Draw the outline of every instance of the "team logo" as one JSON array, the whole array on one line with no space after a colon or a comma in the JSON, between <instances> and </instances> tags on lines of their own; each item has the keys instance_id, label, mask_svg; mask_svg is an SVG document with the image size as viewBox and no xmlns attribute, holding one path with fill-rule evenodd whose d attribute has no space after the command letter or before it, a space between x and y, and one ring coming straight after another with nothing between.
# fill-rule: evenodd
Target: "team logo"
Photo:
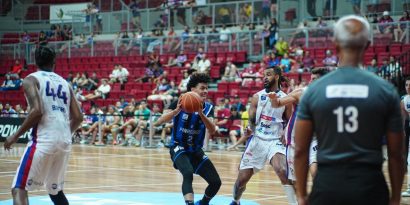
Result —
<instances>
[{"instance_id":1,"label":"team logo","mask_svg":"<svg viewBox=\"0 0 410 205\"><path fill-rule=\"evenodd\" d=\"M31 179L29 179L27 183L30 187L33 183L33 180Z\"/></svg>"},{"instance_id":2,"label":"team logo","mask_svg":"<svg viewBox=\"0 0 410 205\"><path fill-rule=\"evenodd\" d=\"M184 113L182 117L182 120L188 120L189 115Z\"/></svg>"},{"instance_id":3,"label":"team logo","mask_svg":"<svg viewBox=\"0 0 410 205\"><path fill-rule=\"evenodd\" d=\"M57 184L53 183L55 184L52 184L52 189L57 189Z\"/></svg>"},{"instance_id":4,"label":"team logo","mask_svg":"<svg viewBox=\"0 0 410 205\"><path fill-rule=\"evenodd\" d=\"M262 95L261 98L262 101L266 100L266 96L264 95Z\"/></svg>"}]
</instances>

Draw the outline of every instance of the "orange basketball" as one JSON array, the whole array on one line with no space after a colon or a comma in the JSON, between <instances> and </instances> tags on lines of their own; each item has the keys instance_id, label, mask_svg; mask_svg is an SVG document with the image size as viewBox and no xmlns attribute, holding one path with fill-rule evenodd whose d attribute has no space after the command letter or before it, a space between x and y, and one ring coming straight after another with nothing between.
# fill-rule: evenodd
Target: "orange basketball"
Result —
<instances>
[{"instance_id":1,"label":"orange basketball","mask_svg":"<svg viewBox=\"0 0 410 205\"><path fill-rule=\"evenodd\" d=\"M197 93L193 92L188 92L184 94L183 94L181 98L181 106L184 111L188 113L198 112L202 107L202 103L203 103L202 99Z\"/></svg>"}]
</instances>

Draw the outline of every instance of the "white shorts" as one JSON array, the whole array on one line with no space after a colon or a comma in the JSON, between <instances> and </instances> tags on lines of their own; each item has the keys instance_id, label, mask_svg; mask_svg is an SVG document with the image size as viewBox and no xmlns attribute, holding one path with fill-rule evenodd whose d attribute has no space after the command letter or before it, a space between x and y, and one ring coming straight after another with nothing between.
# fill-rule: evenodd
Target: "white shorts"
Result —
<instances>
[{"instance_id":1,"label":"white shorts","mask_svg":"<svg viewBox=\"0 0 410 205\"><path fill-rule=\"evenodd\" d=\"M249 140L246 148L243 154L240 164L240 170L247 169L253 169L254 173L258 172L259 170L263 169L267 161L269 162L276 153L279 153L285 155L286 151L286 147L283 145L279 139L269 140L264 140L257 137L252 136Z\"/></svg>"},{"instance_id":2,"label":"white shorts","mask_svg":"<svg viewBox=\"0 0 410 205\"><path fill-rule=\"evenodd\" d=\"M294 157L295 147L292 145L288 145L286 148L287 169L287 175L289 180L291 180L295 181L296 179L294 169ZM315 138L311 143L309 153L309 166L317 162L317 145L318 147L317 141Z\"/></svg>"},{"instance_id":3,"label":"white shorts","mask_svg":"<svg viewBox=\"0 0 410 205\"><path fill-rule=\"evenodd\" d=\"M54 149L52 154L49 149L47 153L36 147L36 143L29 142L21 159L20 163L13 181L12 188L17 188L24 189L28 191L40 189L44 186L50 195L55 195L63 189L64 183L64 178L68 163L69 157L70 152L63 151L59 149Z\"/></svg>"}]
</instances>

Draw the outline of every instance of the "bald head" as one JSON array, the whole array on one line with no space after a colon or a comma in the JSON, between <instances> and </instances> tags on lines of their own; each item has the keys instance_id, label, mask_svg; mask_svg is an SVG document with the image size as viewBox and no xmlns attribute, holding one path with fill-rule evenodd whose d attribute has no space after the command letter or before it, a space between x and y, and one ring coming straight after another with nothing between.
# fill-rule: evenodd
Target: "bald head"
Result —
<instances>
[{"instance_id":1,"label":"bald head","mask_svg":"<svg viewBox=\"0 0 410 205\"><path fill-rule=\"evenodd\" d=\"M334 35L336 43L342 48L348 48L365 49L368 44L370 37L370 26L366 19L362 17L353 15L349 15L342 18L338 20L334 26Z\"/></svg>"}]
</instances>

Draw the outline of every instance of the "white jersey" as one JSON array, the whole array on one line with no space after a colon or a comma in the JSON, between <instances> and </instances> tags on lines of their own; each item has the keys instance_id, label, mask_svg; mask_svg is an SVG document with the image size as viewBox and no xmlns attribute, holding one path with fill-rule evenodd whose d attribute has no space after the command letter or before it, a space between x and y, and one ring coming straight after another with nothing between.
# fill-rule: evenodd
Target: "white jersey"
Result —
<instances>
[{"instance_id":1,"label":"white jersey","mask_svg":"<svg viewBox=\"0 0 410 205\"><path fill-rule=\"evenodd\" d=\"M405 95L403 98L402 103L403 101L404 108L409 115L410 113L410 95Z\"/></svg>"},{"instance_id":2,"label":"white jersey","mask_svg":"<svg viewBox=\"0 0 410 205\"><path fill-rule=\"evenodd\" d=\"M38 71L29 75L37 79L39 86L39 92L43 115L39 123L33 127L31 137L32 143L36 143L37 148L42 148L43 151L51 150L56 147L60 148L65 151L70 151L71 149L72 135L70 127L70 104L71 94L69 85L65 79L53 72L42 71Z\"/></svg>"},{"instance_id":3,"label":"white jersey","mask_svg":"<svg viewBox=\"0 0 410 205\"><path fill-rule=\"evenodd\" d=\"M285 131L285 137L287 145L289 145L294 144L295 138L295 128L294 130L297 114L298 104L294 105L293 113L292 113L291 117L288 122ZM303 89L302 87L302 92L305 92L307 88L308 87L304 87Z\"/></svg>"},{"instance_id":4,"label":"white jersey","mask_svg":"<svg viewBox=\"0 0 410 205\"><path fill-rule=\"evenodd\" d=\"M257 92L258 98L258 103L256 113L256 126L254 136L266 140L280 139L280 135L283 129L283 114L285 110L285 107L273 108L270 100L265 90ZM286 96L285 92L280 91L276 94L281 98Z\"/></svg>"}]
</instances>

